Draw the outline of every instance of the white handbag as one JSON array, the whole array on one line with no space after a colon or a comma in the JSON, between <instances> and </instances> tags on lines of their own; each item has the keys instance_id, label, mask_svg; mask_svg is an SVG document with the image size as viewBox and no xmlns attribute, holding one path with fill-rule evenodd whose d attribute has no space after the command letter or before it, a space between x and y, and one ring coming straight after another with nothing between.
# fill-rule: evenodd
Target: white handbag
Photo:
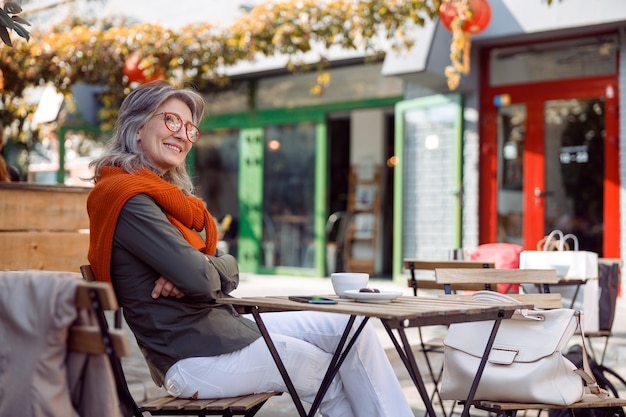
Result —
<instances>
[{"instance_id":1,"label":"white handbag","mask_svg":"<svg viewBox=\"0 0 626 417\"><path fill-rule=\"evenodd\" d=\"M554 309L550 310L518 310L513 319L502 320L473 400L569 405L581 400L585 392L582 376L587 382L592 392L602 395L592 375L586 375L560 353L578 327L579 321L578 312L570 309ZM471 385L478 368L493 326L493 320L479 322L451 324L444 341L444 366L441 390L442 400L466 400ZM490 301L508 299L518 302L507 295L480 291L474 298Z\"/></svg>"},{"instance_id":2,"label":"white handbag","mask_svg":"<svg viewBox=\"0 0 626 417\"><path fill-rule=\"evenodd\" d=\"M579 294L578 284L559 286L552 290L561 294L564 304L576 310L584 310L584 326L586 331L599 331L599 304L600 292L598 276L599 268L598 254L593 252L579 250L578 238L572 234L564 234L559 230L554 230L547 236L538 242L536 251L521 251L520 256L520 269L548 269L553 268L557 270L557 274L565 281L570 280L585 280ZM538 289L533 285L521 284L525 292L536 293ZM567 242L572 242L573 246L571 251Z\"/></svg>"}]
</instances>

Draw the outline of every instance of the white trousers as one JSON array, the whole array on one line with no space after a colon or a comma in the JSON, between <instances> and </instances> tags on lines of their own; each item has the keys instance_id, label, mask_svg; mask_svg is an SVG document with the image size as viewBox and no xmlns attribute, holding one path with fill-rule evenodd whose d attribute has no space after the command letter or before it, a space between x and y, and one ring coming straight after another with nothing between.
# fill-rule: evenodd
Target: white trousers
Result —
<instances>
[{"instance_id":1,"label":"white trousers","mask_svg":"<svg viewBox=\"0 0 626 417\"><path fill-rule=\"evenodd\" d=\"M371 324L367 323L339 370L320 405L320 413L327 417L414 417L394 372ZM288 392L264 340L261 338L239 351L213 357L188 358L179 361L166 372L164 387L172 396L186 397L211 398L228 397L260 392L275 391ZM333 354L347 323L348 315L316 312L279 312L262 314L262 318L301 399L312 404ZM358 317L353 326L353 332L362 319Z\"/></svg>"}]
</instances>

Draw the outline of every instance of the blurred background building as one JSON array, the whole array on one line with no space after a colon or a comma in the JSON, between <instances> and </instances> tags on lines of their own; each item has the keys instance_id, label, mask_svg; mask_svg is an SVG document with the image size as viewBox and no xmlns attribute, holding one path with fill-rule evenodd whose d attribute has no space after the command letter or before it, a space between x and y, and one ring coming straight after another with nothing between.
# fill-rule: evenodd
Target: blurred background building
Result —
<instances>
[{"instance_id":1,"label":"blurred background building","mask_svg":"<svg viewBox=\"0 0 626 417\"><path fill-rule=\"evenodd\" d=\"M626 3L622 0L561 0L549 6L542 0L487 0L491 14L484 30L472 37L469 73L454 91L449 89L444 73L449 62L451 34L438 19L415 31L416 46L405 52L388 51L383 61L371 62L365 51L324 50L331 61L323 81L316 72L292 73L286 70L287 57L275 57L243 63L226 70L233 81L228 88L206 94L209 115L200 126L204 136L194 148L192 166L199 193L217 219L231 214L233 220L225 238L244 271L321 276L342 269L365 270L378 277L400 278L403 257L445 259L453 248L473 248L482 243L511 242L533 250L540 239L555 228L578 235L581 249L594 251L605 257L623 258L626 247L626 219L621 208L626 202L626 117L623 112L626 87ZM229 24L259 3L214 0L156 1L32 1L24 2L24 9L40 10L24 17L36 22L50 22L70 13L99 16L115 12L137 21L157 21L174 28L196 20ZM67 141L69 129L56 132ZM313 51L308 59L314 62L320 53ZM321 88L312 94L311 85Z\"/></svg>"}]
</instances>

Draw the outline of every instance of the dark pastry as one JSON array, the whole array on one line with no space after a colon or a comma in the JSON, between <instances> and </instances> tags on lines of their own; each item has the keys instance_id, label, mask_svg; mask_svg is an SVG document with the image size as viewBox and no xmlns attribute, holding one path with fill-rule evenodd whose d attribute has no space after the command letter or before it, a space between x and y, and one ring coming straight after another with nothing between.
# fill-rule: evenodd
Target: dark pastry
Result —
<instances>
[{"instance_id":1,"label":"dark pastry","mask_svg":"<svg viewBox=\"0 0 626 417\"><path fill-rule=\"evenodd\" d=\"M360 292L367 293L380 293L380 290L375 288L362 288L358 291Z\"/></svg>"}]
</instances>

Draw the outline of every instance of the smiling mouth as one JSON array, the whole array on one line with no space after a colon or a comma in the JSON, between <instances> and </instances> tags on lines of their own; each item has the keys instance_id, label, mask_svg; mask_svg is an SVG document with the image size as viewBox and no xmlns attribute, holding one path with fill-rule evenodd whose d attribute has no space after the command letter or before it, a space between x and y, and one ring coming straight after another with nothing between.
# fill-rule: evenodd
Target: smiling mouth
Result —
<instances>
[{"instance_id":1,"label":"smiling mouth","mask_svg":"<svg viewBox=\"0 0 626 417\"><path fill-rule=\"evenodd\" d=\"M170 149L177 151L179 153L183 151L180 148L170 144L164 144L164 146Z\"/></svg>"}]
</instances>

